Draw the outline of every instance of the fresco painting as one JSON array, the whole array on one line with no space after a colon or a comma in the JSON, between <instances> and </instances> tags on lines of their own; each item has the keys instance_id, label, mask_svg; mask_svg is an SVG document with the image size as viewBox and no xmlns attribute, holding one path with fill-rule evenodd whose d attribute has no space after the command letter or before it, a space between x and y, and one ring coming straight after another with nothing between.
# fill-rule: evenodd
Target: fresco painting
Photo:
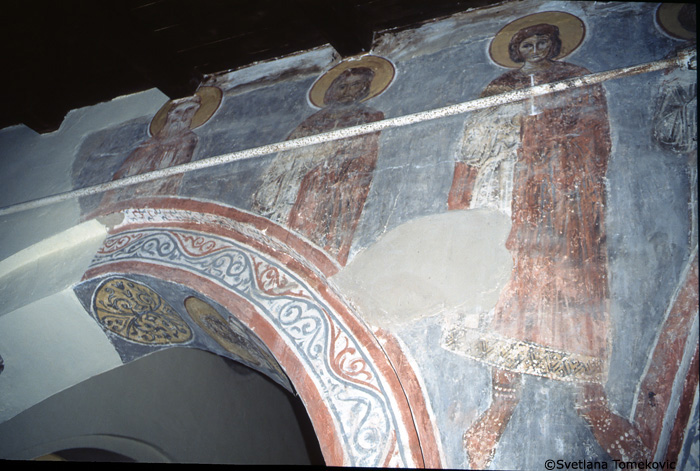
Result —
<instances>
[{"instance_id":1,"label":"fresco painting","mask_svg":"<svg viewBox=\"0 0 700 471\"><path fill-rule=\"evenodd\" d=\"M448 467L490 468L524 453L507 440L508 432L527 433L534 425L522 418L533 404L533 384L552 395L587 435L584 454L606 460L646 460L656 458L666 416L673 413L673 386L698 341L690 332L697 319L697 183L697 80L695 70L675 70L581 87L475 111L455 119L428 124L440 129L428 152L417 144L418 127L398 128L305 147L265 157L260 164L239 162L204 170L183 198L181 175L105 193L97 211L83 206L86 215L123 210L134 197L151 205L128 210L147 218L154 210L153 226L196 231L211 222L211 240L233 234L255 234L256 245L241 259L176 243L161 234L155 246L129 239L147 265L156 256L164 274L190 258L198 263L192 273L225 280L252 304L267 300L273 313L280 302L306 303L299 284L249 283L235 271L245 265L254 278L260 245L275 253L275 270L309 270L309 284L337 301L318 273L330 276L349 267L356 253L366 249L394 226L450 211L493 210L507 215L511 224L505 246L512 258L513 270L493 309L476 309L454 323L432 313L403 324L373 325L360 310L347 309L358 321L395 338L398 361L415 369L413 397L425 398L425 421L439 431L434 461ZM131 176L204 158L199 139L217 140L216 149L242 150L265 140L251 130L257 123L226 123L251 96L263 104L279 99L279 107L264 107L267 130L276 123L278 140L301 138L436 107L433 91L420 88L438 73L445 77L441 90L455 92L444 104L505 93L673 54L695 46L695 25L689 21L691 6L559 3L555 6L529 1L491 14L467 12L452 22L428 24L427 30L447 33L399 32L378 53L304 66L299 78L283 74L238 88L234 73L225 89L204 86L197 95L167 103L150 122L150 138L144 132L102 163L98 157L118 137L144 127L146 119L89 136L78 160L90 169L73 170L78 180L110 167L100 181ZM143 284L141 300L164 301L152 326L158 327L151 347L181 341L234 357L292 389L273 350L247 329L235 309L222 308L190 288L184 301L168 305L160 294ZM113 301L119 283L138 289L137 279L105 274L110 283L86 282L80 297L111 336L126 340L118 346L126 359L145 353L140 315L125 316L115 305L135 313L138 306ZM386 448L366 463L411 462L387 430L402 430L401 420L387 414L381 442ZM697 377L689 374L682 409L670 440L675 450L684 450L682 437L696 397ZM469 384L449 384L433 366L449 364L467 377L484 373L488 386L463 393ZM625 28L648 39L623 60L607 45L609 35L622 42ZM314 332L315 349L330 348L330 365L336 352L362 352L342 336L329 344ZM662 212L676 218L665 232L651 230ZM419 189L422 172L439 173L438 162L447 170ZM315 325L324 326L331 309L313 309ZM350 409L339 408L338 422L358 419ZM645 181L657 177L669 186L666 194ZM208 122L221 106L214 129L192 130ZM121 245L114 250L126 260L134 254ZM553 436L568 424L547 423ZM353 377L360 398L368 385ZM629 89L652 91L640 101ZM303 337L308 331L295 325L289 332ZM174 217L177 212L192 216L185 223ZM554 455L559 449L549 443L541 446ZM223 197L236 193L237 205ZM88 302L95 291L100 305ZM217 262L201 261L215 253ZM444 432L454 424L459 433Z\"/></svg>"},{"instance_id":2,"label":"fresco painting","mask_svg":"<svg viewBox=\"0 0 700 471\"><path fill-rule=\"evenodd\" d=\"M696 4L692 3L661 3L656 10L656 21L660 28L669 36L678 39L686 41L690 45L695 43L697 32Z\"/></svg>"},{"instance_id":3,"label":"fresco painting","mask_svg":"<svg viewBox=\"0 0 700 471\"><path fill-rule=\"evenodd\" d=\"M147 276L111 274L105 277L95 277L85 281L74 289L77 295L124 358L139 357L163 348L180 347L205 349L226 357L266 375L288 390L292 390L289 380L266 345L238 319L232 315L221 314L222 309L209 301L193 295L191 291ZM140 242L140 237L117 236L119 243L111 244L100 252L102 256L120 252L128 242Z\"/></svg>"},{"instance_id":4,"label":"fresco painting","mask_svg":"<svg viewBox=\"0 0 700 471\"><path fill-rule=\"evenodd\" d=\"M256 369L274 372L278 378L278 382L282 382L282 378L286 378L285 374L265 345L258 339L239 321L234 316L228 315L228 321L224 319L212 305L194 296L189 296L184 302L186 310L192 319L210 336L235 357L242 359L244 364L249 365Z\"/></svg>"},{"instance_id":5,"label":"fresco painting","mask_svg":"<svg viewBox=\"0 0 700 471\"><path fill-rule=\"evenodd\" d=\"M253 198L253 210L302 234L332 255L342 265L346 264L355 231L369 191L378 153L379 133L373 133L280 154L265 172L262 183ZM319 79L310 92L310 102L323 108L308 118L289 135L289 140L381 120L385 115L363 103L383 92L392 80L394 73L391 63L380 57L367 56L357 60L342 62Z\"/></svg>"},{"instance_id":6,"label":"fresco painting","mask_svg":"<svg viewBox=\"0 0 700 471\"><path fill-rule=\"evenodd\" d=\"M689 202L689 239L691 247L697 243L698 232L697 163L697 75L691 71L676 70L667 71L656 99L653 126L653 138L658 145L666 151L687 159L689 180L691 184ZM658 26L666 35L681 41L676 50L692 49L695 45L697 31L696 18L696 4L661 4L657 10L656 19Z\"/></svg>"},{"instance_id":7,"label":"fresco painting","mask_svg":"<svg viewBox=\"0 0 700 471\"><path fill-rule=\"evenodd\" d=\"M325 426L324 435L319 437L326 459L352 466L414 467L423 460L417 444L404 391L396 380L396 373L374 337L324 286L316 293L317 273L289 261L288 252L260 246L256 240L259 235L244 221L227 220L225 208L218 207L221 213L211 214L155 209L144 211L134 210L124 226L132 228L116 232L106 240L85 276L86 280L75 288L84 304L103 278L120 269L131 272L130 277L147 280L172 301L172 310L184 308L189 316L194 334L189 348L202 348L239 361L269 376L310 404L309 414L313 423ZM112 341L122 354L131 355L136 349L112 337ZM150 227L145 213L161 218L161 228ZM177 228L177 217L186 219L185 227L198 227L199 232ZM230 224L229 238L219 234L222 221ZM281 254L282 261L302 272L295 273L274 258ZM130 314L131 304L122 302L118 305ZM209 216L209 222L197 221L191 217ZM141 356L154 350L141 349ZM192 292L209 293L210 298ZM145 228L139 229L139 219Z\"/></svg>"},{"instance_id":8,"label":"fresco painting","mask_svg":"<svg viewBox=\"0 0 700 471\"><path fill-rule=\"evenodd\" d=\"M221 91L213 87L203 87L194 96L168 101L153 118L149 127L151 137L133 150L115 173L112 180L116 180L186 163L192 160L199 139L192 129L202 125L209 119L219 106L222 96ZM103 212L118 202L134 198L173 195L177 195L182 179L182 173L154 181L133 185L120 189L106 192L101 200L99 211Z\"/></svg>"},{"instance_id":9,"label":"fresco painting","mask_svg":"<svg viewBox=\"0 0 700 471\"><path fill-rule=\"evenodd\" d=\"M106 281L96 290L92 311L95 317L102 326L109 331L129 341L150 345L158 345L181 344L191 341L193 335L191 330L187 324L168 303L157 293L147 286L137 282L122 278L114 278Z\"/></svg>"},{"instance_id":10,"label":"fresco painting","mask_svg":"<svg viewBox=\"0 0 700 471\"><path fill-rule=\"evenodd\" d=\"M492 365L492 405L463 436L472 465L481 469L491 462L498 440L517 404L521 374L532 374L558 380L580 383L579 412L587 419L600 443L619 459L641 458L647 454L633 426L608 410L602 385L606 379L609 336L609 295L607 283L607 251L605 243L605 175L611 147L606 99L604 89L598 85L526 100L506 123L511 129L502 135L496 132L488 144L499 150L467 156L470 160L458 162L448 204L451 209L473 208L492 203L495 197L482 198L491 185L500 191L490 193L513 202L496 204L497 209L510 207L512 226L506 245L513 255L513 273L482 332L465 330L447 334L446 347ZM518 19L501 30L491 44L491 57L498 65L517 67L492 81L481 94L487 96L591 73L587 69L561 60L581 43L585 29L582 21L563 12L545 12ZM494 178L495 161L501 178ZM475 183L486 187L474 191Z\"/></svg>"}]
</instances>

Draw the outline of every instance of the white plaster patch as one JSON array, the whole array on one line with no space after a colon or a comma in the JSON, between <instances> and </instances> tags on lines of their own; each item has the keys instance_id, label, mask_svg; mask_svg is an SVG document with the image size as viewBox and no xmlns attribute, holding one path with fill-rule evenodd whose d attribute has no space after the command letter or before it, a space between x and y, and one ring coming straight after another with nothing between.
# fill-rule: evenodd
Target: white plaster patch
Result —
<instances>
[{"instance_id":1,"label":"white plaster patch","mask_svg":"<svg viewBox=\"0 0 700 471\"><path fill-rule=\"evenodd\" d=\"M512 258L504 244L510 230L510 218L502 212L489 209L454 211L425 217L402 225L382 236L377 243L357 255L349 265L331 279L339 289L357 308L367 323L378 327L389 328L441 313L450 313L477 319L479 315L487 312L496 304L500 292L509 279L512 267Z\"/></svg>"}]
</instances>

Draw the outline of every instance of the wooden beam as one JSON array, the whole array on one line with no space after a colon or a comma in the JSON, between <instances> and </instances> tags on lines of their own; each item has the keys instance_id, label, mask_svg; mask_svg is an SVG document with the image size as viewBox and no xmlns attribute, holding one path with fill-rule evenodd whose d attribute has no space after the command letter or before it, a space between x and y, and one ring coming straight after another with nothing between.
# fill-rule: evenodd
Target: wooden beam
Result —
<instances>
[{"instance_id":1,"label":"wooden beam","mask_svg":"<svg viewBox=\"0 0 700 471\"><path fill-rule=\"evenodd\" d=\"M367 21L359 16L356 8L351 2L319 0L294 0L294 1L337 52L343 57L351 56L370 51L373 43L373 30Z\"/></svg>"},{"instance_id":2,"label":"wooden beam","mask_svg":"<svg viewBox=\"0 0 700 471\"><path fill-rule=\"evenodd\" d=\"M203 77L192 67L179 60L176 53L170 45L161 43L138 20L127 8L125 4L112 4L109 11L102 10L104 21L101 25L101 39L106 47L119 57L127 67L147 80L169 97L173 99L191 95L195 92Z\"/></svg>"}]
</instances>

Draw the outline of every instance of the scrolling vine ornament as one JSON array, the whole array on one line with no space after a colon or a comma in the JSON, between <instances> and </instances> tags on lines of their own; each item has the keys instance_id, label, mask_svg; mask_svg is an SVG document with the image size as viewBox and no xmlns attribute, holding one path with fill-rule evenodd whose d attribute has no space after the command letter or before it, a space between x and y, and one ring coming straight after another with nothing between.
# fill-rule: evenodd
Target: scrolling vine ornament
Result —
<instances>
[{"instance_id":1,"label":"scrolling vine ornament","mask_svg":"<svg viewBox=\"0 0 700 471\"><path fill-rule=\"evenodd\" d=\"M199 279L206 279L247 303L279 336L275 343L286 345L285 350L294 354L325 403L344 452L343 464L355 466L383 466L392 463L402 466L415 466L407 445L403 419L393 410L394 400L387 381L364 345L352 333L347 323L314 287L268 255L230 238L182 229L161 227L127 230L109 237L92 261L91 270L109 272L116 263L122 269L130 263L162 266L167 270L177 270ZM285 369L289 366L280 361Z\"/></svg>"}]
</instances>

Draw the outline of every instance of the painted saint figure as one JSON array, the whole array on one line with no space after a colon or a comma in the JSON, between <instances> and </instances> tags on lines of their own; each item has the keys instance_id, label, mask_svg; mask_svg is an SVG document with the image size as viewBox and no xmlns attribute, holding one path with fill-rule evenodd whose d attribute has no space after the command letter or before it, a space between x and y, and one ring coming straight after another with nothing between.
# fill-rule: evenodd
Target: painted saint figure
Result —
<instances>
[{"instance_id":1,"label":"painted saint figure","mask_svg":"<svg viewBox=\"0 0 700 471\"><path fill-rule=\"evenodd\" d=\"M644 448L630 423L610 411L602 384L606 378L609 349L609 302L605 226L606 170L611 148L606 99L602 86L595 85L530 99L476 115L467 124L466 153L457 163L448 202L449 209L493 207L511 214L512 227L506 245L513 257L512 277L502 292L484 330L468 329L448 334L446 347L492 366L492 400L489 407L464 434L464 442L473 467L487 467L519 399L522 373L579 384L578 411L588 422L596 438L614 458L637 457ZM577 48L583 37L583 24L569 13L546 12L519 19L502 30L494 39L490 52L497 63L514 68L492 81L482 93L483 97L587 74L586 68L556 60ZM508 57L498 57L499 42ZM482 139L476 145L473 136Z\"/></svg>"},{"instance_id":2,"label":"painted saint figure","mask_svg":"<svg viewBox=\"0 0 700 471\"><path fill-rule=\"evenodd\" d=\"M347 261L354 234L368 194L378 154L379 132L311 146L280 154L266 170L260 187L254 195L252 207L254 211L304 235L331 255L343 266ZM341 63L320 79L311 91L311 100L323 108L308 118L289 135L288 139L294 139L371 122L383 119L383 113L367 106L362 103L384 90L393 76L393 67L386 60L372 56L366 56L360 60ZM313 97L323 87L323 78L330 82L321 99Z\"/></svg>"},{"instance_id":3,"label":"painted saint figure","mask_svg":"<svg viewBox=\"0 0 700 471\"><path fill-rule=\"evenodd\" d=\"M697 158L697 75L694 69L675 68L664 72L666 78L661 84L655 110L652 135L657 144L667 152L687 157L687 168L690 185L690 192L688 204L690 228L689 244L692 248L698 241ZM681 51L691 53L696 47L696 36L697 32L695 4L686 4L664 3L657 8L656 17L657 23L663 32L671 38L682 41L676 48L674 56Z\"/></svg>"},{"instance_id":4,"label":"painted saint figure","mask_svg":"<svg viewBox=\"0 0 700 471\"><path fill-rule=\"evenodd\" d=\"M167 102L156 115L151 124L152 137L141 144L132 151L113 176L113 180L141 174L190 162L199 139L192 129L206 122L218 107L221 100L221 91L214 87L204 87L193 96ZM129 186L122 189L108 191L103 197L100 207L105 208L120 201L146 196L177 195L182 179L182 173L161 179Z\"/></svg>"}]
</instances>

